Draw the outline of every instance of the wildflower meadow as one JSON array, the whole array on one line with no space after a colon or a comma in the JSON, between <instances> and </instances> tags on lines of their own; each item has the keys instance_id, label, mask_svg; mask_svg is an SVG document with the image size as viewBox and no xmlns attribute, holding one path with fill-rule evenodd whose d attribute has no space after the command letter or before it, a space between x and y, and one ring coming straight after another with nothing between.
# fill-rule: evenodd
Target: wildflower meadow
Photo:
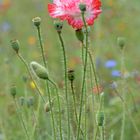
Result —
<instances>
[{"instance_id":1,"label":"wildflower meadow","mask_svg":"<svg viewBox=\"0 0 140 140\"><path fill-rule=\"evenodd\" d=\"M140 27L140 0L134 0L132 1L126 0L51 0L0 0L0 92L0 140L140 140L140 54L139 56L140 48Z\"/></svg>"}]
</instances>

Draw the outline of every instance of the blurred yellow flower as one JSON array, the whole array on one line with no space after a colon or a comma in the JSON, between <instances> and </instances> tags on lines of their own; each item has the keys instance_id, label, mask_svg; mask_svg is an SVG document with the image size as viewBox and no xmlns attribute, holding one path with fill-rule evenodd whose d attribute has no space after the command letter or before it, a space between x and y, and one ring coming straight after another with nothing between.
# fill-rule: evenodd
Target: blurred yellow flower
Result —
<instances>
[{"instance_id":1,"label":"blurred yellow flower","mask_svg":"<svg viewBox=\"0 0 140 140\"><path fill-rule=\"evenodd\" d=\"M28 43L31 45L35 45L36 41L36 38L34 36L30 36L28 39Z\"/></svg>"}]
</instances>

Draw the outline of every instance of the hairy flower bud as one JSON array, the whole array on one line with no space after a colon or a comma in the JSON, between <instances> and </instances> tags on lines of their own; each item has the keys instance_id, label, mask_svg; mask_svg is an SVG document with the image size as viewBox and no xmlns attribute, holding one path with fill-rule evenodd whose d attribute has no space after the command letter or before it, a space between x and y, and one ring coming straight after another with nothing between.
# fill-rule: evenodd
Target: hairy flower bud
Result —
<instances>
[{"instance_id":1,"label":"hairy flower bud","mask_svg":"<svg viewBox=\"0 0 140 140\"><path fill-rule=\"evenodd\" d=\"M80 8L81 12L85 12L86 10L86 4L82 3L79 4L79 10Z\"/></svg>"},{"instance_id":2,"label":"hairy flower bud","mask_svg":"<svg viewBox=\"0 0 140 140\"><path fill-rule=\"evenodd\" d=\"M41 18L40 17L36 17L32 19L33 24L37 27L39 27L41 23Z\"/></svg>"},{"instance_id":3,"label":"hairy flower bud","mask_svg":"<svg viewBox=\"0 0 140 140\"><path fill-rule=\"evenodd\" d=\"M77 29L75 32L77 39L83 43L84 39L84 35L82 29Z\"/></svg>"},{"instance_id":4,"label":"hairy flower bud","mask_svg":"<svg viewBox=\"0 0 140 140\"><path fill-rule=\"evenodd\" d=\"M100 111L96 114L96 122L98 126L103 126L104 124L104 118L105 120L104 116L104 112Z\"/></svg>"},{"instance_id":5,"label":"hairy flower bud","mask_svg":"<svg viewBox=\"0 0 140 140\"><path fill-rule=\"evenodd\" d=\"M52 106L53 106L53 102L51 100L51 103L47 102L44 107L45 112L49 112L50 111Z\"/></svg>"},{"instance_id":6,"label":"hairy flower bud","mask_svg":"<svg viewBox=\"0 0 140 140\"><path fill-rule=\"evenodd\" d=\"M10 88L10 92L13 97L14 99L15 97L17 92L16 91L16 86L14 85L13 84Z\"/></svg>"},{"instance_id":7,"label":"hairy flower bud","mask_svg":"<svg viewBox=\"0 0 140 140\"><path fill-rule=\"evenodd\" d=\"M72 81L75 79L74 70L69 70L68 73L68 78L71 82Z\"/></svg>"},{"instance_id":8,"label":"hairy flower bud","mask_svg":"<svg viewBox=\"0 0 140 140\"><path fill-rule=\"evenodd\" d=\"M57 32L61 32L61 31L63 27L63 22L59 21L54 21L54 26L57 31Z\"/></svg>"},{"instance_id":9,"label":"hairy flower bud","mask_svg":"<svg viewBox=\"0 0 140 140\"><path fill-rule=\"evenodd\" d=\"M38 63L34 61L30 63L30 65L35 74L40 78L45 80L48 79L48 72L46 68Z\"/></svg>"},{"instance_id":10,"label":"hairy flower bud","mask_svg":"<svg viewBox=\"0 0 140 140\"><path fill-rule=\"evenodd\" d=\"M118 37L117 40L117 42L120 48L123 49L125 45L125 38L123 37Z\"/></svg>"},{"instance_id":11,"label":"hairy flower bud","mask_svg":"<svg viewBox=\"0 0 140 140\"><path fill-rule=\"evenodd\" d=\"M18 40L14 39L10 41L12 47L15 52L18 53L20 44Z\"/></svg>"}]
</instances>

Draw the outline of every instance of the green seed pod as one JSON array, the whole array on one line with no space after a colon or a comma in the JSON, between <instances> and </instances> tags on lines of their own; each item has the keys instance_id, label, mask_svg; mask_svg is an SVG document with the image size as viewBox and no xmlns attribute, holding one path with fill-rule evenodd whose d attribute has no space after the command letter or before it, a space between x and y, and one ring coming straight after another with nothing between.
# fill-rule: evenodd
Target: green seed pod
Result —
<instances>
[{"instance_id":1,"label":"green seed pod","mask_svg":"<svg viewBox=\"0 0 140 140\"><path fill-rule=\"evenodd\" d=\"M41 23L41 18L40 17L36 17L32 19L33 24L37 27L39 27Z\"/></svg>"},{"instance_id":2,"label":"green seed pod","mask_svg":"<svg viewBox=\"0 0 140 140\"><path fill-rule=\"evenodd\" d=\"M82 29L77 29L75 32L77 39L83 43L84 39L84 35Z\"/></svg>"},{"instance_id":3,"label":"green seed pod","mask_svg":"<svg viewBox=\"0 0 140 140\"><path fill-rule=\"evenodd\" d=\"M31 67L35 74L40 78L45 80L48 79L48 72L46 68L38 63L34 61L33 60L30 64Z\"/></svg>"},{"instance_id":4,"label":"green seed pod","mask_svg":"<svg viewBox=\"0 0 140 140\"><path fill-rule=\"evenodd\" d=\"M96 122L98 126L103 126L104 124L104 112L100 111L96 114Z\"/></svg>"},{"instance_id":5,"label":"green seed pod","mask_svg":"<svg viewBox=\"0 0 140 140\"><path fill-rule=\"evenodd\" d=\"M13 40L10 41L10 42L13 49L16 53L18 53L20 45L19 41L15 39Z\"/></svg>"},{"instance_id":6,"label":"green seed pod","mask_svg":"<svg viewBox=\"0 0 140 140\"><path fill-rule=\"evenodd\" d=\"M27 106L30 107L34 105L34 99L35 98L31 97L27 100Z\"/></svg>"},{"instance_id":7,"label":"green seed pod","mask_svg":"<svg viewBox=\"0 0 140 140\"><path fill-rule=\"evenodd\" d=\"M15 97L17 92L16 91L16 86L14 85L13 84L10 88L10 92L13 97L14 99Z\"/></svg>"},{"instance_id":8,"label":"green seed pod","mask_svg":"<svg viewBox=\"0 0 140 140\"><path fill-rule=\"evenodd\" d=\"M68 78L71 82L72 81L75 79L74 70L69 70L68 73Z\"/></svg>"},{"instance_id":9,"label":"green seed pod","mask_svg":"<svg viewBox=\"0 0 140 140\"><path fill-rule=\"evenodd\" d=\"M49 112L50 111L52 106L53 106L53 102L51 100L51 106L49 102L47 102L44 106L44 108L45 112Z\"/></svg>"},{"instance_id":10,"label":"green seed pod","mask_svg":"<svg viewBox=\"0 0 140 140\"><path fill-rule=\"evenodd\" d=\"M24 97L20 97L19 99L19 103L22 107L23 106L25 102L25 98Z\"/></svg>"},{"instance_id":11,"label":"green seed pod","mask_svg":"<svg viewBox=\"0 0 140 140\"><path fill-rule=\"evenodd\" d=\"M123 49L125 45L125 38L123 37L118 37L117 40L117 42L120 48Z\"/></svg>"},{"instance_id":12,"label":"green seed pod","mask_svg":"<svg viewBox=\"0 0 140 140\"><path fill-rule=\"evenodd\" d=\"M59 21L54 21L54 26L58 33L59 31L61 34L61 31L63 27L63 22Z\"/></svg>"},{"instance_id":13,"label":"green seed pod","mask_svg":"<svg viewBox=\"0 0 140 140\"><path fill-rule=\"evenodd\" d=\"M81 12L85 12L86 10L86 4L82 3L79 4L79 10L80 8Z\"/></svg>"}]
</instances>

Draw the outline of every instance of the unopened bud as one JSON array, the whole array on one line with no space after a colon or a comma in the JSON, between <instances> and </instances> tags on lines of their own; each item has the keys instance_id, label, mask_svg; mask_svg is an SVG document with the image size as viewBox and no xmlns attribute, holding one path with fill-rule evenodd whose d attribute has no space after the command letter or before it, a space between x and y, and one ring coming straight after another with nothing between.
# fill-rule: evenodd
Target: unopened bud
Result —
<instances>
[{"instance_id":1,"label":"unopened bud","mask_svg":"<svg viewBox=\"0 0 140 140\"><path fill-rule=\"evenodd\" d=\"M120 48L123 49L125 45L125 38L123 37L118 37L117 40L117 42Z\"/></svg>"},{"instance_id":2,"label":"unopened bud","mask_svg":"<svg viewBox=\"0 0 140 140\"><path fill-rule=\"evenodd\" d=\"M41 18L40 17L36 17L32 19L33 24L37 27L39 27L41 23Z\"/></svg>"},{"instance_id":3,"label":"unopened bud","mask_svg":"<svg viewBox=\"0 0 140 140\"><path fill-rule=\"evenodd\" d=\"M50 111L52 106L53 106L53 102L51 100L51 103L47 102L44 107L45 112L49 112Z\"/></svg>"},{"instance_id":4,"label":"unopened bud","mask_svg":"<svg viewBox=\"0 0 140 140\"><path fill-rule=\"evenodd\" d=\"M54 26L57 31L57 32L61 32L61 31L63 27L63 22L59 21L54 21Z\"/></svg>"},{"instance_id":5,"label":"unopened bud","mask_svg":"<svg viewBox=\"0 0 140 140\"><path fill-rule=\"evenodd\" d=\"M14 85L13 84L10 88L10 92L13 97L14 99L15 97L17 92L16 91L16 86Z\"/></svg>"},{"instance_id":6,"label":"unopened bud","mask_svg":"<svg viewBox=\"0 0 140 140\"><path fill-rule=\"evenodd\" d=\"M86 10L86 4L82 3L79 4L79 10L80 8L81 12L85 12Z\"/></svg>"},{"instance_id":7,"label":"unopened bud","mask_svg":"<svg viewBox=\"0 0 140 140\"><path fill-rule=\"evenodd\" d=\"M18 53L20 44L18 40L15 39L10 41L12 47L16 53Z\"/></svg>"},{"instance_id":8,"label":"unopened bud","mask_svg":"<svg viewBox=\"0 0 140 140\"><path fill-rule=\"evenodd\" d=\"M83 43L84 39L84 35L82 29L77 29L75 32L77 39Z\"/></svg>"},{"instance_id":9,"label":"unopened bud","mask_svg":"<svg viewBox=\"0 0 140 140\"><path fill-rule=\"evenodd\" d=\"M96 114L96 122L98 126L103 126L104 125L104 121L105 117L104 116L104 112L100 111Z\"/></svg>"},{"instance_id":10,"label":"unopened bud","mask_svg":"<svg viewBox=\"0 0 140 140\"><path fill-rule=\"evenodd\" d=\"M71 82L72 81L75 79L74 70L69 70L68 73L68 78Z\"/></svg>"},{"instance_id":11,"label":"unopened bud","mask_svg":"<svg viewBox=\"0 0 140 140\"><path fill-rule=\"evenodd\" d=\"M30 63L30 65L32 69L38 77L45 80L48 79L48 72L46 68L38 63L34 61Z\"/></svg>"}]
</instances>

